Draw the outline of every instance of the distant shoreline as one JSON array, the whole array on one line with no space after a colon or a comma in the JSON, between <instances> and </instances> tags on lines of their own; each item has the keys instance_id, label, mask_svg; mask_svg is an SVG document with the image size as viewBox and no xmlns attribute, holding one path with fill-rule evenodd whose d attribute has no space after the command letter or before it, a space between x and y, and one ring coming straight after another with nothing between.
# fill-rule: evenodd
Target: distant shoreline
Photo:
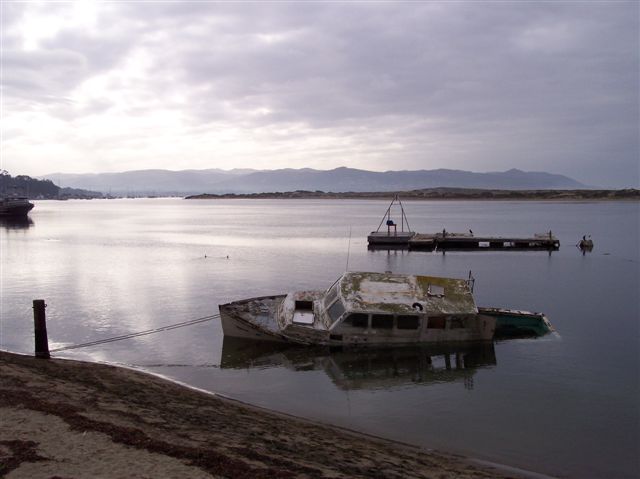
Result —
<instances>
[{"instance_id":1,"label":"distant shoreline","mask_svg":"<svg viewBox=\"0 0 640 479\"><path fill-rule=\"evenodd\" d=\"M396 192L344 192L340 193L298 190L289 192L252 193L242 194L231 193L225 194L203 194L186 196L185 199L361 199L365 200L374 199L389 199L398 194L403 200L527 200L540 201L544 200L561 201L598 201L627 200L636 201L640 200L640 190L636 189L606 190L497 190L454 188L435 188Z\"/></svg>"}]
</instances>

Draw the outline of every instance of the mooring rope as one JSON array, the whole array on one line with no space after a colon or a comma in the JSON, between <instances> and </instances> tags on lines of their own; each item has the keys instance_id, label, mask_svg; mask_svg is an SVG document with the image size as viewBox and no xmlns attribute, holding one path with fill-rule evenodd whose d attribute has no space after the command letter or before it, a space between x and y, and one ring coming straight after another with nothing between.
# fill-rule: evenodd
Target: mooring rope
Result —
<instances>
[{"instance_id":1,"label":"mooring rope","mask_svg":"<svg viewBox=\"0 0 640 479\"><path fill-rule=\"evenodd\" d=\"M218 313L213 315L199 318L174 324L152 329L113 337L64 347L51 350L50 352L57 352L66 350L77 349L112 342L129 339L165 331L176 329L201 323L221 317Z\"/></svg>"}]
</instances>

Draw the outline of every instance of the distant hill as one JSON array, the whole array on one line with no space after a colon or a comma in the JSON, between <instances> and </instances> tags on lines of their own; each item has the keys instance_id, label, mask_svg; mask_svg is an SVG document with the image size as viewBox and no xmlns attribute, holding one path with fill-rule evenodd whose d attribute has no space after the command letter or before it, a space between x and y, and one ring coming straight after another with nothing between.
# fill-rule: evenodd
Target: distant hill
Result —
<instances>
[{"instance_id":1,"label":"distant hill","mask_svg":"<svg viewBox=\"0 0 640 479\"><path fill-rule=\"evenodd\" d=\"M401 196L403 200L537 200L572 201L631 200L636 201L640 200L640 190L634 189L609 190L587 189L568 190L562 189L530 190L504 190L449 188L433 188L426 189L392 192ZM188 196L185 199L328 199L390 199L390 192L351 192L333 193L329 192L296 190L297 191L242 194L229 193L225 194L203 194Z\"/></svg>"},{"instance_id":2,"label":"distant hill","mask_svg":"<svg viewBox=\"0 0 640 479\"><path fill-rule=\"evenodd\" d=\"M30 199L59 199L80 198L84 199L99 198L103 196L100 192L69 188L61 188L55 184L50 180L44 180L32 178L24 175L20 175L13 177L5 170L0 170L0 195L5 196L24 196Z\"/></svg>"},{"instance_id":3,"label":"distant hill","mask_svg":"<svg viewBox=\"0 0 640 479\"><path fill-rule=\"evenodd\" d=\"M256 172L231 179L224 184L224 192L253 193L301 190L335 192L400 191L417 189L446 187L492 189L572 189L587 188L587 186L565 176L539 172L526 172L514 169L505 172L477 173L467 171L442 169L434 170L398 171L375 172L344 167L326 171L307 169L288 169Z\"/></svg>"},{"instance_id":4,"label":"distant hill","mask_svg":"<svg viewBox=\"0 0 640 479\"><path fill-rule=\"evenodd\" d=\"M0 195L5 196L22 196L30 198L49 198L56 197L59 193L59 187L52 182L47 180L41 180L32 178L24 175L12 176L5 170L0 170Z\"/></svg>"},{"instance_id":5,"label":"distant hill","mask_svg":"<svg viewBox=\"0 0 640 479\"><path fill-rule=\"evenodd\" d=\"M80 174L51 173L42 177L52 180L58 184L74 188L79 188L98 191L116 196L176 195L181 196L186 194L212 191L215 185L223 184L230 179L255 172L256 170L239 169L231 170L210 169L202 170L184 170L176 171L156 169L112 173Z\"/></svg>"},{"instance_id":6,"label":"distant hill","mask_svg":"<svg viewBox=\"0 0 640 479\"><path fill-rule=\"evenodd\" d=\"M235 193L242 194L304 190L313 191L342 192L401 191L432 188L457 188L519 190L554 189L587 189L588 187L566 176L542 172L527 172L516 169L500 172L477 173L468 171L443 169L430 170L378 172L341 167L332 170L298 169L258 170L222 170L218 169L173 171L165 170L144 170L115 173L87 174L68 174L56 173L44 176L64 186L100 191L105 194L122 195L185 195L206 193L217 194Z\"/></svg>"}]
</instances>

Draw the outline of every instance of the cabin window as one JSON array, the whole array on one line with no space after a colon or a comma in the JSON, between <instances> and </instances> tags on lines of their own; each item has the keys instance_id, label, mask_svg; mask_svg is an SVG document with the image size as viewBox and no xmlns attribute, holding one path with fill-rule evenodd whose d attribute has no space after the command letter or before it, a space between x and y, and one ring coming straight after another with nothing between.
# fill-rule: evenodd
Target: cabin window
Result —
<instances>
[{"instance_id":1,"label":"cabin window","mask_svg":"<svg viewBox=\"0 0 640 479\"><path fill-rule=\"evenodd\" d=\"M368 324L368 315L363 313L352 313L342 322L346 325L357 328L367 328Z\"/></svg>"},{"instance_id":2,"label":"cabin window","mask_svg":"<svg viewBox=\"0 0 640 479\"><path fill-rule=\"evenodd\" d=\"M393 316L389 315L374 314L372 317L372 329L393 329Z\"/></svg>"},{"instance_id":3,"label":"cabin window","mask_svg":"<svg viewBox=\"0 0 640 479\"><path fill-rule=\"evenodd\" d=\"M345 312L345 308L340 300L337 300L334 304L329 307L327 311L331 319L332 323L333 323L339 319L341 315Z\"/></svg>"},{"instance_id":4,"label":"cabin window","mask_svg":"<svg viewBox=\"0 0 640 479\"><path fill-rule=\"evenodd\" d=\"M324 302L325 308L328 308L331 303L336 299L338 293L337 290L338 286L336 285L331 288L330 289L328 293L326 294Z\"/></svg>"},{"instance_id":5,"label":"cabin window","mask_svg":"<svg viewBox=\"0 0 640 479\"><path fill-rule=\"evenodd\" d=\"M304 310L313 311L313 302L311 301L297 300L295 302L295 310Z\"/></svg>"},{"instance_id":6,"label":"cabin window","mask_svg":"<svg viewBox=\"0 0 640 479\"><path fill-rule=\"evenodd\" d=\"M428 328L435 329L444 329L445 327L446 321L446 317L442 316L437 316L439 317L430 317L428 320Z\"/></svg>"},{"instance_id":7,"label":"cabin window","mask_svg":"<svg viewBox=\"0 0 640 479\"><path fill-rule=\"evenodd\" d=\"M414 329L418 329L420 322L418 316L408 315L398 315L397 318L397 328L400 329L410 330Z\"/></svg>"}]
</instances>

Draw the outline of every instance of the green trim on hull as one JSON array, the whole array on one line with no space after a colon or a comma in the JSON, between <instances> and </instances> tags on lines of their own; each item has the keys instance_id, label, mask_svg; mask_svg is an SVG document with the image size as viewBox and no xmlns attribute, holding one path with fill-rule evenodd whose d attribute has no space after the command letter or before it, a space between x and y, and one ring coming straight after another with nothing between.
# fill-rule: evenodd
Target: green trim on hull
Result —
<instances>
[{"instance_id":1,"label":"green trim on hull","mask_svg":"<svg viewBox=\"0 0 640 479\"><path fill-rule=\"evenodd\" d=\"M540 313L533 313L517 311L502 310L490 308L478 308L480 314L496 318L496 323L495 338L539 337L554 331L552 326L544 315Z\"/></svg>"}]
</instances>

